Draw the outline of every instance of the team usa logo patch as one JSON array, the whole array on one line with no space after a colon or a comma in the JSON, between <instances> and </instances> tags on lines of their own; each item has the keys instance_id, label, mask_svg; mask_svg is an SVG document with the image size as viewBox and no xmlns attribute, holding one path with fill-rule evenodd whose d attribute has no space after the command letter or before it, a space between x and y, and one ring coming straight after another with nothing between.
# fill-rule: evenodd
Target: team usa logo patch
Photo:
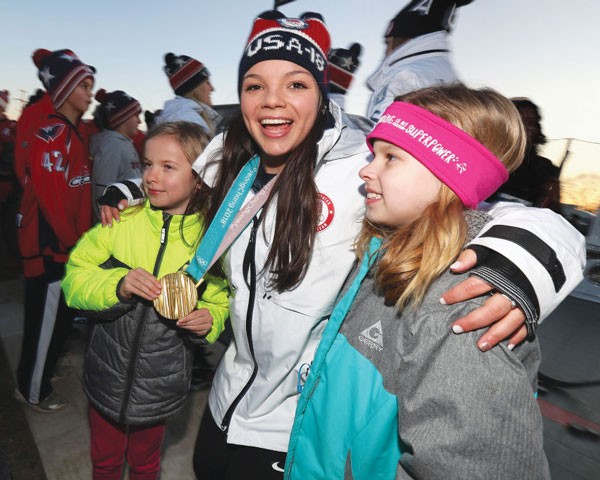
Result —
<instances>
[{"instance_id":1,"label":"team usa logo patch","mask_svg":"<svg viewBox=\"0 0 600 480\"><path fill-rule=\"evenodd\" d=\"M49 143L59 137L65 128L64 124L54 124L39 129L36 136L41 139L48 143Z\"/></svg>"},{"instance_id":2,"label":"team usa logo patch","mask_svg":"<svg viewBox=\"0 0 600 480\"><path fill-rule=\"evenodd\" d=\"M309 27L308 23L300 19L290 19L284 18L286 19L278 19L279 24L283 27L286 28L298 30L303 30Z\"/></svg>"},{"instance_id":3,"label":"team usa logo patch","mask_svg":"<svg viewBox=\"0 0 600 480\"><path fill-rule=\"evenodd\" d=\"M322 231L331 225L334 218L335 212L335 208L333 203L329 197L324 194L319 192L318 194L319 200L319 213L318 218L317 233Z\"/></svg>"}]
</instances>

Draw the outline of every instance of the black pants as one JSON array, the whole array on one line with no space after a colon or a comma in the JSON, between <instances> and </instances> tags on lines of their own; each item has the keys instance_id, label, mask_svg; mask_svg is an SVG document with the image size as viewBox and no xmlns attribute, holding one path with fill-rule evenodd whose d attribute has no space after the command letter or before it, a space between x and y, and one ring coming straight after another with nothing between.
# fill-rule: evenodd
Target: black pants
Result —
<instances>
[{"instance_id":1,"label":"black pants","mask_svg":"<svg viewBox=\"0 0 600 480\"><path fill-rule=\"evenodd\" d=\"M286 453L239 445L228 444L226 434L216 424L207 405L200 427L194 449L193 463L195 475L198 480L235 480L244 479L279 480L283 479L283 470L286 458Z\"/></svg>"},{"instance_id":2,"label":"black pants","mask_svg":"<svg viewBox=\"0 0 600 480\"><path fill-rule=\"evenodd\" d=\"M38 403L46 398L52 391L50 380L53 374L57 361L63 350L67 336L71 328L74 315L73 311L67 307L60 286L60 282L64 272L64 264L46 262L46 274L32 278L25 278L24 307L24 330L21 354L17 374L18 386L25 399L31 403Z\"/></svg>"}]
</instances>

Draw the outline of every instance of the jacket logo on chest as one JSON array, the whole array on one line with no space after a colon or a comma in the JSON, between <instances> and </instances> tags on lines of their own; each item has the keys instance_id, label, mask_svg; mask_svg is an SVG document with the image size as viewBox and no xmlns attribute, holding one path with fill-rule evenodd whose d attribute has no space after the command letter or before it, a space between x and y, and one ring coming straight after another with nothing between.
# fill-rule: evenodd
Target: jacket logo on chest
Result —
<instances>
[{"instance_id":1,"label":"jacket logo on chest","mask_svg":"<svg viewBox=\"0 0 600 480\"><path fill-rule=\"evenodd\" d=\"M335 208L333 203L329 197L324 194L319 192L318 194L319 204L318 206L319 210L317 232L318 233L326 229L332 222L334 218L335 212Z\"/></svg>"},{"instance_id":2,"label":"jacket logo on chest","mask_svg":"<svg viewBox=\"0 0 600 480\"><path fill-rule=\"evenodd\" d=\"M360 333L358 337L359 341L367 345L369 348L374 349L380 352L383 350L383 338L382 325L380 320L369 327L365 329Z\"/></svg>"},{"instance_id":3,"label":"jacket logo on chest","mask_svg":"<svg viewBox=\"0 0 600 480\"><path fill-rule=\"evenodd\" d=\"M63 124L54 124L46 127L40 128L37 133L37 137L46 142L49 143L59 137L63 131L65 127Z\"/></svg>"}]
</instances>

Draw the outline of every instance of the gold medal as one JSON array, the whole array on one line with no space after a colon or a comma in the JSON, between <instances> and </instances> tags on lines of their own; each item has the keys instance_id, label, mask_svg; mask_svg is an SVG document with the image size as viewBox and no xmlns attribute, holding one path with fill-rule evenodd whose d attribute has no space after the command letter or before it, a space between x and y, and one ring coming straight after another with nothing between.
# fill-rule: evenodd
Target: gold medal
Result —
<instances>
[{"instance_id":1,"label":"gold medal","mask_svg":"<svg viewBox=\"0 0 600 480\"><path fill-rule=\"evenodd\" d=\"M198 301L197 286L191 277L183 272L180 271L166 275L159 280L162 286L161 293L153 302L155 309L164 317L169 319L176 320L183 318L194 310Z\"/></svg>"}]
</instances>

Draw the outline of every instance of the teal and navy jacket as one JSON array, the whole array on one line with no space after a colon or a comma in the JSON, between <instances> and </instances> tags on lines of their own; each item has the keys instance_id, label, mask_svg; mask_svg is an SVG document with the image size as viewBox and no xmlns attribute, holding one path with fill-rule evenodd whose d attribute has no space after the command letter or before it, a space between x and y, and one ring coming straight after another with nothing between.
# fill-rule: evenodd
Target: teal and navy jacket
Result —
<instances>
[{"instance_id":1,"label":"teal and navy jacket","mask_svg":"<svg viewBox=\"0 0 600 480\"><path fill-rule=\"evenodd\" d=\"M506 342L483 354L475 344L481 332L454 335L450 324L484 302L480 299L450 306L440 304L439 299L446 290L464 279L465 275L444 274L433 283L419 309L399 311L395 305L387 305L373 278L373 270L364 264L355 268L325 330L300 398L287 456L286 478L295 480L374 479L548 479L549 473L543 450L542 419L534 397L539 350L536 340L508 350ZM481 212L467 217L472 226L480 227L489 217Z\"/></svg>"},{"instance_id":2,"label":"teal and navy jacket","mask_svg":"<svg viewBox=\"0 0 600 480\"><path fill-rule=\"evenodd\" d=\"M163 421L183 407L190 385L193 348L199 348L199 343L214 342L222 332L228 315L228 286L226 281L207 275L199 293L198 309L207 308L213 317L213 327L204 339L186 330L178 328L173 320L166 319L158 314L151 303L137 297L130 301L122 302L117 295L119 284L131 268L143 268L158 278L177 271L191 259L198 243L202 225L197 215L169 215L154 209L146 202L143 207L134 207L122 213L120 223L114 222L112 228L97 226L86 233L71 252L62 286L68 306L85 311L86 316L94 320L85 357L84 376L84 388L91 404L106 417L120 424L147 425Z\"/></svg>"}]
</instances>

